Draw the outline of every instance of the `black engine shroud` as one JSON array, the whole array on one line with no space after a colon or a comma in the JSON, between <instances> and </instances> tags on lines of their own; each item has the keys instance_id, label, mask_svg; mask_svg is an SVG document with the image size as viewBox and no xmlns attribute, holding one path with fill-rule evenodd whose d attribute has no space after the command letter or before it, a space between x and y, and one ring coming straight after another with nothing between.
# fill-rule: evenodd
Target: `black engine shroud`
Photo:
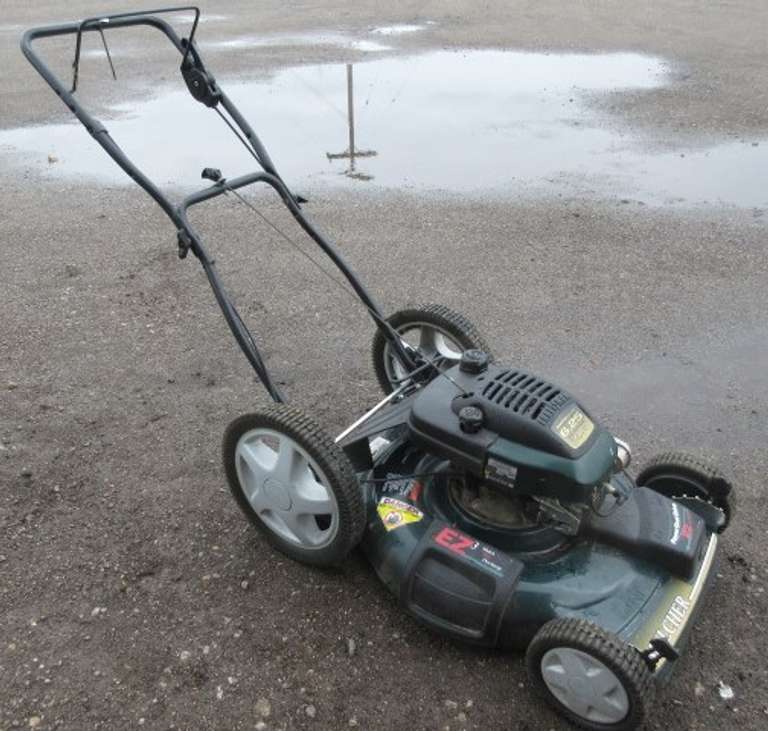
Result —
<instances>
[{"instance_id":1,"label":"black engine shroud","mask_svg":"<svg viewBox=\"0 0 768 731\"><path fill-rule=\"evenodd\" d=\"M534 495L581 503L589 502L594 488L610 477L617 457L617 447L612 435L600 426L574 398L562 389L525 371L489 364L477 372L468 372L463 362L445 372L447 377L437 377L414 397L407 420L412 442L429 452L443 456L460 468L521 495Z\"/></svg>"}]
</instances>

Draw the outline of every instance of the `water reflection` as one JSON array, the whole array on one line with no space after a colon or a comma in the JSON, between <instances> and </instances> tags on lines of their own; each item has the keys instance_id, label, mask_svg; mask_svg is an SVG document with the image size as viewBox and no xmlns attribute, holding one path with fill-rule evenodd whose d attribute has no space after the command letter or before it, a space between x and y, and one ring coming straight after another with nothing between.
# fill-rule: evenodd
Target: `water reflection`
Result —
<instances>
[{"instance_id":1,"label":"water reflection","mask_svg":"<svg viewBox=\"0 0 768 731\"><path fill-rule=\"evenodd\" d=\"M225 88L259 132L287 181L302 188L312 184L356 185L355 177L373 178L368 184L384 188L451 191L465 195L537 196L542 194L640 200L647 203L692 205L706 201L748 206L766 206L768 198L762 184L768 161L768 145L753 140L659 153L648 149L625 121L598 110L592 102L603 95L652 90L667 83L667 69L661 60L636 54L540 54L497 51L439 52L407 57L392 57L356 64L345 85L343 67L330 64L285 68L266 81L224 83ZM252 170L252 163L214 114L192 100L186 91L174 90L137 105L116 105L106 126L113 136L160 184L199 185L199 171L206 166L220 167L228 177ZM7 162L35 167L46 175L130 182L75 123L0 131L0 152ZM340 150L340 132L348 138L347 150ZM361 150L378 153L362 160ZM49 154L59 161L49 165Z\"/></svg>"},{"instance_id":2,"label":"water reflection","mask_svg":"<svg viewBox=\"0 0 768 731\"><path fill-rule=\"evenodd\" d=\"M373 179L372 175L357 169L356 162L358 158L376 157L377 151L369 149L360 149L356 146L355 137L354 92L354 73L352 64L346 64L347 93L347 115L348 137L348 147L344 152L336 153L327 152L326 156L329 161L343 159L349 160L349 167L343 172L347 177L363 181L369 181Z\"/></svg>"}]
</instances>

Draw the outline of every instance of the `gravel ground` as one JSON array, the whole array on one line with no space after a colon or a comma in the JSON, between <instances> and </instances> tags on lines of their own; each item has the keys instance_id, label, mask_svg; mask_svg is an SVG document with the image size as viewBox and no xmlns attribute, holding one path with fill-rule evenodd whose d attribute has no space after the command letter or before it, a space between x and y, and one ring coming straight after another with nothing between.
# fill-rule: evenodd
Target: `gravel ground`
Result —
<instances>
[{"instance_id":1,"label":"gravel ground","mask_svg":"<svg viewBox=\"0 0 768 731\"><path fill-rule=\"evenodd\" d=\"M38 177L33 167L0 166L0 240L3 248L0 374L0 728L444 729L560 729L560 720L532 697L520 657L471 650L424 632L399 610L358 554L337 574L310 570L279 557L249 528L226 490L219 459L220 437L230 419L267 401L225 328L197 262L176 259L174 232L155 206L136 188ZM766 650L768 512L762 490L768 415L765 220L762 209L643 206L607 199L474 199L318 187L307 210L340 243L353 265L389 310L411 301L440 301L464 312L477 322L503 359L522 364L574 390L615 432L633 444L639 462L670 446L713 457L732 476L740 495L740 512L723 543L720 576L671 685L659 696L650 729L767 728L768 722ZM428 32L398 39L400 49L459 47L642 52L665 57L676 69L671 86L610 98L606 124L630 124L654 146L702 144L714 137L764 136L768 127L765 65L768 6L761 2L505 2L363 2L355 3L205 3L210 13L227 15L204 26L207 36L221 39L267 31L364 31L374 25L436 21ZM372 325L320 276L235 208L212 204L198 220L279 381L295 403L335 431L377 398L368 356ZM18 30L31 25L83 17L114 3L4 1L0 27L0 128L65 118L60 104L18 53ZM344 60L334 47L302 45L211 55L218 76L267 75L286 64ZM146 91L141 74L160 73L160 58L149 44L143 69L121 68L121 92L107 85L105 101ZM278 222L286 219L272 200L264 207ZM732 687L734 699L721 699L718 683ZM71 56L53 51L61 70Z\"/></svg>"}]
</instances>

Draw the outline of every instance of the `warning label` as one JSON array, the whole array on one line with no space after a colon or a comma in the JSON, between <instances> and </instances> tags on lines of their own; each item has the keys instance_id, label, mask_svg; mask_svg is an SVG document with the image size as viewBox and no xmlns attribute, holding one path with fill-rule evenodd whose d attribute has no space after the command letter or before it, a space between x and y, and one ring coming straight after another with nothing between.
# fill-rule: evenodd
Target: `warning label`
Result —
<instances>
[{"instance_id":1,"label":"warning label","mask_svg":"<svg viewBox=\"0 0 768 731\"><path fill-rule=\"evenodd\" d=\"M390 531L407 524L417 522L422 520L424 514L417 508L401 500L388 497L382 497L377 506L377 511L386 530Z\"/></svg>"}]
</instances>

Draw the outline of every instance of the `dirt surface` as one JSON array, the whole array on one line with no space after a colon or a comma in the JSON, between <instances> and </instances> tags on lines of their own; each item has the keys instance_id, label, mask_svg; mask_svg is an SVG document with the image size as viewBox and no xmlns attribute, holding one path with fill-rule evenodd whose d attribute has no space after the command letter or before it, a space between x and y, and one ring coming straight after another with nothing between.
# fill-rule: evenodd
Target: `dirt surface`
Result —
<instances>
[{"instance_id":1,"label":"dirt surface","mask_svg":"<svg viewBox=\"0 0 768 731\"><path fill-rule=\"evenodd\" d=\"M138 188L38 178L33 169L0 168L0 240L3 249L0 390L0 728L533 729L561 728L560 720L531 695L521 657L475 651L427 633L401 612L358 554L337 574L308 569L275 555L246 523L227 491L219 461L220 437L231 419L267 401L228 333L198 264L176 258L174 229ZM501 358L540 372L575 392L634 448L639 464L663 448L685 449L714 458L732 476L741 498L739 515L723 541L719 577L671 684L658 696L650 729L768 728L766 555L768 516L763 489L768 415L765 220L761 209L727 208L670 209L597 199L481 200L375 192L363 187L313 190L309 210L321 228L343 243L343 251L389 310L414 300L443 302L477 322ZM202 27L211 39L280 31L364 31L375 25L436 21L427 32L398 39L398 49L480 47L546 50L630 50L662 56L676 69L672 85L613 100L606 124L630 122L656 146L702 143L712 135L763 138L768 130L766 66L768 7L762 2L512 2L206 3L209 12L227 16ZM211 204L196 220L289 398L335 432L378 398L368 354L372 325L303 260L236 208ZM20 28L82 17L124 4L4 1L0 22L0 128L65 118L65 109L21 57L17 43ZM209 54L219 79L245 73L266 75L286 64L346 60L350 54L322 45ZM148 91L142 74L170 74L148 41L143 69L121 68L121 92L104 85L107 100ZM58 69L66 70L72 56L52 50ZM272 200L264 208L280 223L287 219ZM718 683L732 687L734 699L722 700Z\"/></svg>"}]
</instances>

